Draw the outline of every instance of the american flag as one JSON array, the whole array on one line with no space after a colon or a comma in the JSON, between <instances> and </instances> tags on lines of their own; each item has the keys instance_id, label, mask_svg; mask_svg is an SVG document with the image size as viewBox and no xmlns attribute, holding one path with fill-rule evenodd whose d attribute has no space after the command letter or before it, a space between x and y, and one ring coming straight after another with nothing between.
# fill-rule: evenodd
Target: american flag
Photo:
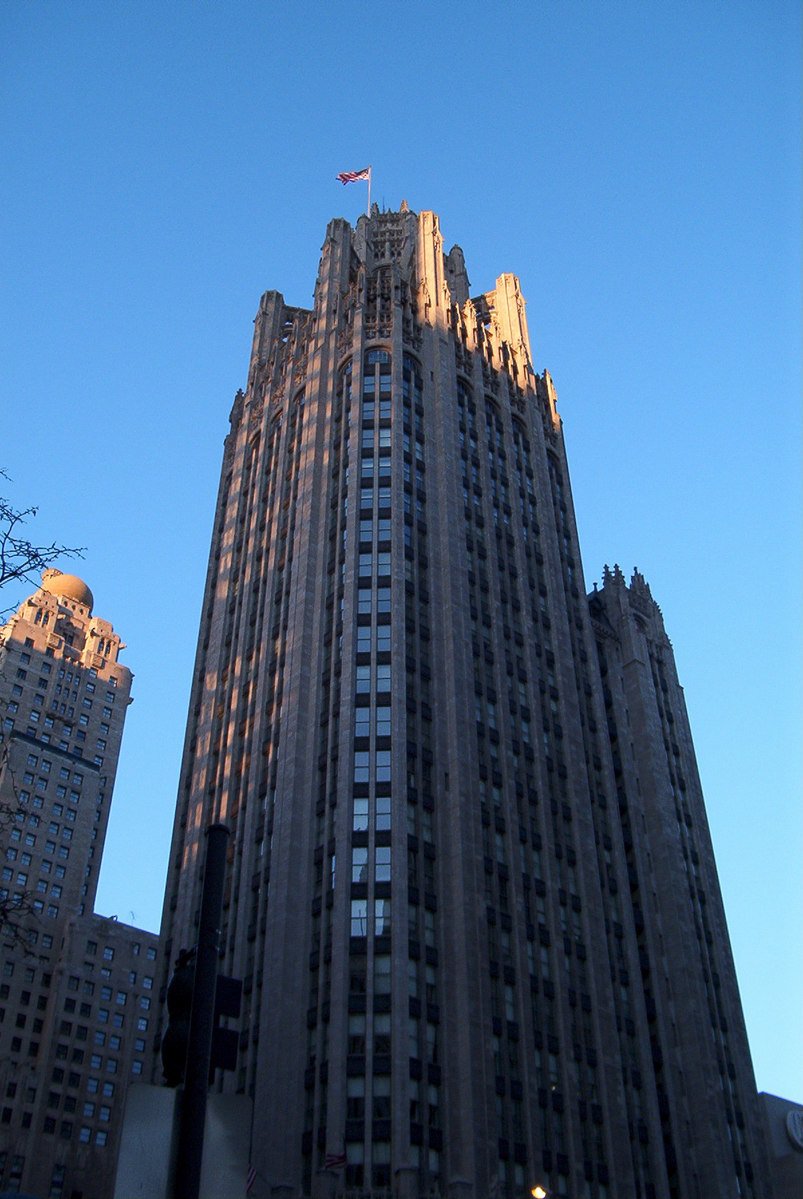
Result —
<instances>
[{"instance_id":1,"label":"american flag","mask_svg":"<svg viewBox=\"0 0 803 1199\"><path fill-rule=\"evenodd\" d=\"M325 1159L324 1168L330 1170L337 1170L345 1168L347 1160L345 1152L338 1153L327 1152Z\"/></svg>"},{"instance_id":2,"label":"american flag","mask_svg":"<svg viewBox=\"0 0 803 1199\"><path fill-rule=\"evenodd\" d=\"M357 171L346 171L339 173L336 177L343 185L357 181L366 180L370 179L371 168L370 166Z\"/></svg>"}]
</instances>

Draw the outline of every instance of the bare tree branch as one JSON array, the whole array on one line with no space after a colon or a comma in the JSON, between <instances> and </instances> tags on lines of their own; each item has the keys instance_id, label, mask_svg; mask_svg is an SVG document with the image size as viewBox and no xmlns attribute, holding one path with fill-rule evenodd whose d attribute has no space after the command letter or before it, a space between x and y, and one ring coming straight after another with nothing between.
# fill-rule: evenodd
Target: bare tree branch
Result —
<instances>
[{"instance_id":1,"label":"bare tree branch","mask_svg":"<svg viewBox=\"0 0 803 1199\"><path fill-rule=\"evenodd\" d=\"M61 557L82 557L84 547L70 547L54 542L39 546L24 536L23 529L27 522L37 515L38 509L34 506L19 510L7 499L0 497L0 589L8 583L30 581L35 574L39 573ZM0 467L0 478L9 481L8 473Z\"/></svg>"}]
</instances>

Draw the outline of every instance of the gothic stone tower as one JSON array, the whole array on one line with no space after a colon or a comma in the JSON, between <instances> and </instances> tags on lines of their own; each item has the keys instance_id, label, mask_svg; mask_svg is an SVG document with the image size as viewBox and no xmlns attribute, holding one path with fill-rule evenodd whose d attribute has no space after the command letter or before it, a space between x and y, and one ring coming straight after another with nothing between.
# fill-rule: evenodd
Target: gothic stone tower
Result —
<instances>
[{"instance_id":1,"label":"gothic stone tower","mask_svg":"<svg viewBox=\"0 0 803 1199\"><path fill-rule=\"evenodd\" d=\"M289 307L275 291L260 300L246 392L236 395L226 445L204 602L163 919L166 967L196 936L204 827L221 819L233 828L222 930L222 968L245 980L239 1071L223 1083L254 1095L253 1157L257 1195L321 1194L344 1187L395 1188L402 1196L520 1194L534 1186L584 1199L698 1199L766 1195L754 1125L754 1088L683 703L662 622L639 576L629 589L618 572L587 602L561 428L551 378L534 372L519 280L504 273L492 291L472 299L461 249L445 254L437 216L402 210L329 224L311 311Z\"/></svg>"}]
</instances>

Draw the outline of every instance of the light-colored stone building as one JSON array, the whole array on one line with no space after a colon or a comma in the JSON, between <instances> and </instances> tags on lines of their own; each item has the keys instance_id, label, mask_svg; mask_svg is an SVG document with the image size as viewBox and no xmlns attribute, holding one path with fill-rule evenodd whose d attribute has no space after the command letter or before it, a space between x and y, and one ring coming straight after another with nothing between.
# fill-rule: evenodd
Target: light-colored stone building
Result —
<instances>
[{"instance_id":1,"label":"light-colored stone building","mask_svg":"<svg viewBox=\"0 0 803 1199\"><path fill-rule=\"evenodd\" d=\"M401 209L328 225L311 310L291 307L273 290L260 300L246 390L236 395L225 447L196 661L163 919L164 984L177 951L196 940L204 827L219 819L232 827L222 933L223 970L245 981L238 1070L216 1084L254 1096L254 1197L322 1194L349 1188L472 1199L544 1190L574 1199L765 1199L770 1194L755 1089L686 712L662 618L643 578L606 570L602 589L586 597L561 424L552 378L533 368L523 295L511 273L472 299L462 250L445 251L438 217Z\"/></svg>"},{"instance_id":2,"label":"light-colored stone building","mask_svg":"<svg viewBox=\"0 0 803 1199\"><path fill-rule=\"evenodd\" d=\"M102 1199L111 1194L124 1095L130 1078L144 1074L159 939L153 934L92 914L132 674L118 659L122 642L109 623L93 615L92 592L77 576L46 570L41 585L0 631L0 804L0 903L4 919L0 933L0 1190L67 1199Z\"/></svg>"}]
</instances>

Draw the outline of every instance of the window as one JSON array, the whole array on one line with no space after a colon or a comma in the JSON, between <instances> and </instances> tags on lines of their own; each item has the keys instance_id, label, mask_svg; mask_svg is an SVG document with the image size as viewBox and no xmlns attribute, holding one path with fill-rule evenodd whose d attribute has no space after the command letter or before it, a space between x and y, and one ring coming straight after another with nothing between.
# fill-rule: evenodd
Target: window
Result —
<instances>
[{"instance_id":1,"label":"window","mask_svg":"<svg viewBox=\"0 0 803 1199\"><path fill-rule=\"evenodd\" d=\"M352 849L352 883L367 883L368 879L368 851L367 847L356 847Z\"/></svg>"},{"instance_id":2,"label":"window","mask_svg":"<svg viewBox=\"0 0 803 1199\"><path fill-rule=\"evenodd\" d=\"M357 707L355 710L355 722L354 733L356 738L367 738L370 733L370 723L371 709L368 707Z\"/></svg>"},{"instance_id":3,"label":"window","mask_svg":"<svg viewBox=\"0 0 803 1199\"><path fill-rule=\"evenodd\" d=\"M351 937L365 937L367 934L367 900L351 900Z\"/></svg>"},{"instance_id":4,"label":"window","mask_svg":"<svg viewBox=\"0 0 803 1199\"><path fill-rule=\"evenodd\" d=\"M390 846L377 846L375 850L375 878L376 882L388 882L391 878L391 850Z\"/></svg>"},{"instance_id":5,"label":"window","mask_svg":"<svg viewBox=\"0 0 803 1199\"><path fill-rule=\"evenodd\" d=\"M368 783L370 776L370 755L368 751L355 751L354 756L354 771L353 775L355 783ZM370 711L366 708L365 711Z\"/></svg>"},{"instance_id":6,"label":"window","mask_svg":"<svg viewBox=\"0 0 803 1199\"><path fill-rule=\"evenodd\" d=\"M386 832L391 826L391 799L390 795L381 795L376 798L376 831L381 832Z\"/></svg>"},{"instance_id":7,"label":"window","mask_svg":"<svg viewBox=\"0 0 803 1199\"><path fill-rule=\"evenodd\" d=\"M368 829L369 802L367 798L355 798L353 801L353 824L352 826L354 831L363 831Z\"/></svg>"},{"instance_id":8,"label":"window","mask_svg":"<svg viewBox=\"0 0 803 1199\"><path fill-rule=\"evenodd\" d=\"M370 653L371 647L371 629L370 625L365 625L357 627L356 650L357 653Z\"/></svg>"},{"instance_id":9,"label":"window","mask_svg":"<svg viewBox=\"0 0 803 1199\"><path fill-rule=\"evenodd\" d=\"M365 694L370 692L371 673L371 669L369 665L362 666L358 665L356 669L355 689L357 694Z\"/></svg>"},{"instance_id":10,"label":"window","mask_svg":"<svg viewBox=\"0 0 803 1199\"><path fill-rule=\"evenodd\" d=\"M377 899L374 903L375 927L374 929L376 937L390 934L391 920L391 903L389 899Z\"/></svg>"},{"instance_id":11,"label":"window","mask_svg":"<svg viewBox=\"0 0 803 1199\"><path fill-rule=\"evenodd\" d=\"M361 1120L364 1115L365 1078L361 1076L354 1076L347 1079L347 1118L353 1120ZM365 1053L364 1035L360 1038L354 1038L361 1040L361 1048L352 1051L361 1055ZM364 1017L362 1017L363 1023L364 1032ZM353 1039L350 1035L350 1044Z\"/></svg>"},{"instance_id":12,"label":"window","mask_svg":"<svg viewBox=\"0 0 803 1199\"><path fill-rule=\"evenodd\" d=\"M373 1025L374 1041L374 1054L390 1054L391 1040L391 1019L389 1013L376 1013L374 1017ZM374 1094L380 1093L388 1096L387 1110L380 1113L377 1112L375 1103L374 1116L378 1118L387 1118L390 1114L390 1080L389 1076L380 1077L374 1076Z\"/></svg>"},{"instance_id":13,"label":"window","mask_svg":"<svg viewBox=\"0 0 803 1199\"><path fill-rule=\"evenodd\" d=\"M377 783L382 782L389 782L391 778L391 752L388 750L377 750L375 757L376 761L375 769ZM355 760L357 755L355 753Z\"/></svg>"},{"instance_id":14,"label":"window","mask_svg":"<svg viewBox=\"0 0 803 1199\"><path fill-rule=\"evenodd\" d=\"M374 990L375 994L390 994L391 972L391 961L389 955L376 955L374 959Z\"/></svg>"}]
</instances>

